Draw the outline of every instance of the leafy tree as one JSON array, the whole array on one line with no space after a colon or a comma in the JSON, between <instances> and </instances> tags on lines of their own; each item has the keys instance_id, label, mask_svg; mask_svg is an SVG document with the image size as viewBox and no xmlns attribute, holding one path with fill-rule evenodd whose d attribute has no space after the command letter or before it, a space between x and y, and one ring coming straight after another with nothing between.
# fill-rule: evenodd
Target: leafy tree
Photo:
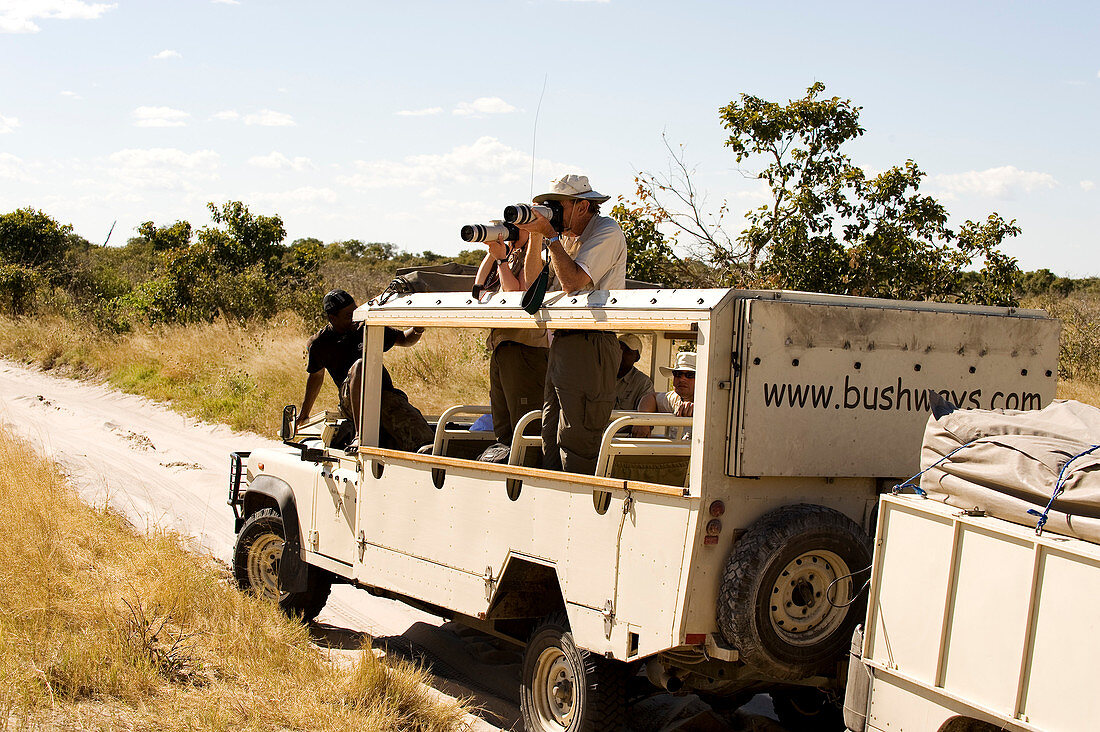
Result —
<instances>
[{"instance_id":1,"label":"leafy tree","mask_svg":"<svg viewBox=\"0 0 1100 732\"><path fill-rule=\"evenodd\" d=\"M0 216L0 260L31 268L60 263L72 247L75 241L71 224L62 225L44 212L27 207Z\"/></svg>"},{"instance_id":2,"label":"leafy tree","mask_svg":"<svg viewBox=\"0 0 1100 732\"><path fill-rule=\"evenodd\" d=\"M135 309L150 321L159 322L210 320L222 314L242 321L254 317L269 317L283 308L311 308L316 305L319 267L325 248L316 240L302 240L289 248L283 245L285 230L280 216L253 215L240 201L231 201L219 206L209 203L213 225L200 228L194 242L190 242L190 226L182 222L169 227L142 226L139 230L143 237L156 243L159 258L155 278L140 285L121 304Z\"/></svg>"},{"instance_id":3,"label":"leafy tree","mask_svg":"<svg viewBox=\"0 0 1100 732\"><path fill-rule=\"evenodd\" d=\"M35 295L41 283L38 275L33 269L17 264L0 263L0 307L13 317L25 314L33 310Z\"/></svg>"},{"instance_id":4,"label":"leafy tree","mask_svg":"<svg viewBox=\"0 0 1100 732\"><path fill-rule=\"evenodd\" d=\"M206 226L199 230L198 237L201 248L211 262L232 272L240 272L251 266L258 266L267 271L278 272L284 248L282 242L286 235L281 216L254 216L242 202L230 201L219 207L213 203L207 203L213 223L223 228Z\"/></svg>"},{"instance_id":5,"label":"leafy tree","mask_svg":"<svg viewBox=\"0 0 1100 732\"><path fill-rule=\"evenodd\" d=\"M649 213L694 235L729 285L759 284L811 291L909 299L963 300L991 304L1015 304L1017 263L998 249L1005 239L1020 234L1019 226L992 213L982 224L967 221L957 234L947 226L948 214L944 206L918 189L925 175L911 159L870 178L844 154L845 145L865 133L859 122L860 107L837 97L823 98L824 84L814 83L803 98L781 104L745 94L719 111L722 122L730 134L726 142L738 163L757 162L762 166L753 176L769 186L770 201L746 214L747 227L734 239L721 232L725 203L716 217L706 218L682 155L673 154L672 175L640 174L638 194ZM676 214L662 202L672 199L687 209ZM965 272L978 259L983 266L975 273Z\"/></svg>"},{"instance_id":6,"label":"leafy tree","mask_svg":"<svg viewBox=\"0 0 1100 732\"><path fill-rule=\"evenodd\" d=\"M649 218L656 225L669 225L679 234L687 234L688 242L685 246L690 256L677 260L681 284L699 286L739 286L762 285L754 270L745 264L747 251L740 242L731 238L722 227L729 207L723 202L716 214L708 213L706 196L697 189L692 178L695 171L685 163L683 146L674 149L666 138L662 138L669 153L670 164L667 172L662 174L640 173L636 176L637 194L641 205L633 210L635 218Z\"/></svg>"},{"instance_id":7,"label":"leafy tree","mask_svg":"<svg viewBox=\"0 0 1100 732\"><path fill-rule=\"evenodd\" d=\"M141 240L148 244L152 252L160 252L185 248L190 245L192 236L192 228L189 222L179 221L169 226L156 227L153 221L145 221L136 228ZM131 243L135 243L132 238Z\"/></svg>"},{"instance_id":8,"label":"leafy tree","mask_svg":"<svg viewBox=\"0 0 1100 732\"><path fill-rule=\"evenodd\" d=\"M627 277L636 280L665 285L674 279L672 271L679 259L658 227L656 220L646 215L644 208L627 206L621 199L611 210L609 215L618 223L626 238L627 244Z\"/></svg>"},{"instance_id":9,"label":"leafy tree","mask_svg":"<svg viewBox=\"0 0 1100 732\"><path fill-rule=\"evenodd\" d=\"M71 224L61 224L44 212L27 207L0 216L0 296L12 316L33 312L40 300L49 300L55 291L62 293L88 287L88 272L80 266L80 260L91 246L87 241L74 233Z\"/></svg>"}]
</instances>

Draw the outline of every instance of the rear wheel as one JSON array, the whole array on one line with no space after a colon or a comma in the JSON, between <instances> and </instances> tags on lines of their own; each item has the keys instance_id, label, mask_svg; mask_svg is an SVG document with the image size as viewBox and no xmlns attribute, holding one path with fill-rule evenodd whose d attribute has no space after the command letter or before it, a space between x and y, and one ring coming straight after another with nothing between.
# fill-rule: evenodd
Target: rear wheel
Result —
<instances>
[{"instance_id":1,"label":"rear wheel","mask_svg":"<svg viewBox=\"0 0 1100 732\"><path fill-rule=\"evenodd\" d=\"M626 672L624 664L598 656L576 646L564 616L557 616L542 623L531 636L524 654L522 679L520 692L521 710L527 732L591 732L622 729L625 717L625 692Z\"/></svg>"},{"instance_id":2,"label":"rear wheel","mask_svg":"<svg viewBox=\"0 0 1100 732\"><path fill-rule=\"evenodd\" d=\"M738 650L744 663L774 679L794 680L820 674L833 675L849 646L853 628L863 614L864 601L857 598L871 557L868 539L860 527L843 514L825 507L807 504L779 508L754 523L738 541L728 563L721 588L718 609L719 625L726 640Z\"/></svg>"},{"instance_id":3,"label":"rear wheel","mask_svg":"<svg viewBox=\"0 0 1100 732\"><path fill-rule=\"evenodd\" d=\"M307 587L305 591L296 593L284 592L279 585L279 566L285 541L285 532L281 516L273 509L262 509L251 516L243 525L235 544L233 566L235 579L239 588L276 603L288 615L308 621L316 617L326 602L331 588L332 576L327 572L311 565L307 569Z\"/></svg>"}]
</instances>

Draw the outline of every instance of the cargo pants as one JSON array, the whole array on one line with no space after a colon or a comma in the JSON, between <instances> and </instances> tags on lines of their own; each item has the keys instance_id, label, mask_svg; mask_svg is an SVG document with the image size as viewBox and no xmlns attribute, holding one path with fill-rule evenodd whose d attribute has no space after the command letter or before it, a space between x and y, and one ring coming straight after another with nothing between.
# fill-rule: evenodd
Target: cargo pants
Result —
<instances>
[{"instance_id":1,"label":"cargo pants","mask_svg":"<svg viewBox=\"0 0 1100 732\"><path fill-rule=\"evenodd\" d=\"M616 377L621 358L621 351L616 336L608 331L556 331L550 348L542 420L543 468L576 473L594 474L603 433L609 422L616 393Z\"/></svg>"},{"instance_id":2,"label":"cargo pants","mask_svg":"<svg viewBox=\"0 0 1100 732\"><path fill-rule=\"evenodd\" d=\"M518 343L514 341L503 341L493 350L490 361L490 401L494 432L497 440L504 445L511 445L515 425L528 411L541 409L544 403L545 386L548 363L548 349ZM531 424L532 429L537 429L537 424Z\"/></svg>"}]
</instances>

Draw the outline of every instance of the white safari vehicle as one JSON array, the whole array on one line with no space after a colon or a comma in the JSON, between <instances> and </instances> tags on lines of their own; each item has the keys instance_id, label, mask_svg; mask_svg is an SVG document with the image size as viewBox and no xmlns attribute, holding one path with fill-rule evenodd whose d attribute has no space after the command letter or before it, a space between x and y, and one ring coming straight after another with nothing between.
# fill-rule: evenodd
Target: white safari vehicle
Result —
<instances>
[{"instance_id":1,"label":"white safari vehicle","mask_svg":"<svg viewBox=\"0 0 1100 732\"><path fill-rule=\"evenodd\" d=\"M1044 406L1055 393L1058 325L1039 311L902 302L772 291L704 290L631 290L550 296L535 317L520 309L519 293L499 294L482 303L460 293L425 293L366 303L354 316L365 324L363 417L357 452L338 448L339 420L329 413L292 435L293 407L284 416L284 448L235 453L229 498L237 517L236 575L240 585L267 595L308 619L321 609L332 582L346 582L526 644L519 698L527 730L604 730L621 724L627 692L646 680L671 691L687 690L736 704L761 691L771 691L780 718L790 725L838 722L849 638L865 607L857 593L871 564L870 534L878 495L914 472L931 389L962 405L1020 408ZM469 431L469 421L488 410L482 393L440 415L430 455L377 448L382 326L400 327L593 329L637 333L647 344L651 375L683 346L698 351L694 417L614 412L605 433L595 476L537 469L538 441L517 429L508 465L470 459L492 441L492 433ZM638 423L691 429L689 439L631 438L622 428Z\"/></svg>"}]
</instances>

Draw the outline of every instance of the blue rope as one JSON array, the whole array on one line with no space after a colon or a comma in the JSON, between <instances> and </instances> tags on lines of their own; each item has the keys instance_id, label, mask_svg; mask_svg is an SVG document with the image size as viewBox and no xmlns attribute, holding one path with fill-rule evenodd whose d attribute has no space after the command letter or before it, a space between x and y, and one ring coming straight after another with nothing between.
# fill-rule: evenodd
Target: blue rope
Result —
<instances>
[{"instance_id":1,"label":"blue rope","mask_svg":"<svg viewBox=\"0 0 1100 732\"><path fill-rule=\"evenodd\" d=\"M918 484L911 483L912 481L920 477L926 472L947 460L961 450L977 442L980 437L960 446L927 467L923 469L900 484L894 485L892 491L895 494L899 493L906 488L912 488L916 494L922 497L927 497L927 492L920 488Z\"/></svg>"},{"instance_id":2,"label":"blue rope","mask_svg":"<svg viewBox=\"0 0 1100 732\"><path fill-rule=\"evenodd\" d=\"M1034 509L1028 509L1027 513L1039 517L1036 527L1036 534L1041 536L1044 526L1048 519L1048 515L1052 507L1054 502L1061 494L1064 490L1064 484L1068 468L1073 461L1088 454L1100 448L1100 444L1097 444L1075 455L1065 462L1060 471L1056 481L1054 490L1044 510L1040 512Z\"/></svg>"}]
</instances>

